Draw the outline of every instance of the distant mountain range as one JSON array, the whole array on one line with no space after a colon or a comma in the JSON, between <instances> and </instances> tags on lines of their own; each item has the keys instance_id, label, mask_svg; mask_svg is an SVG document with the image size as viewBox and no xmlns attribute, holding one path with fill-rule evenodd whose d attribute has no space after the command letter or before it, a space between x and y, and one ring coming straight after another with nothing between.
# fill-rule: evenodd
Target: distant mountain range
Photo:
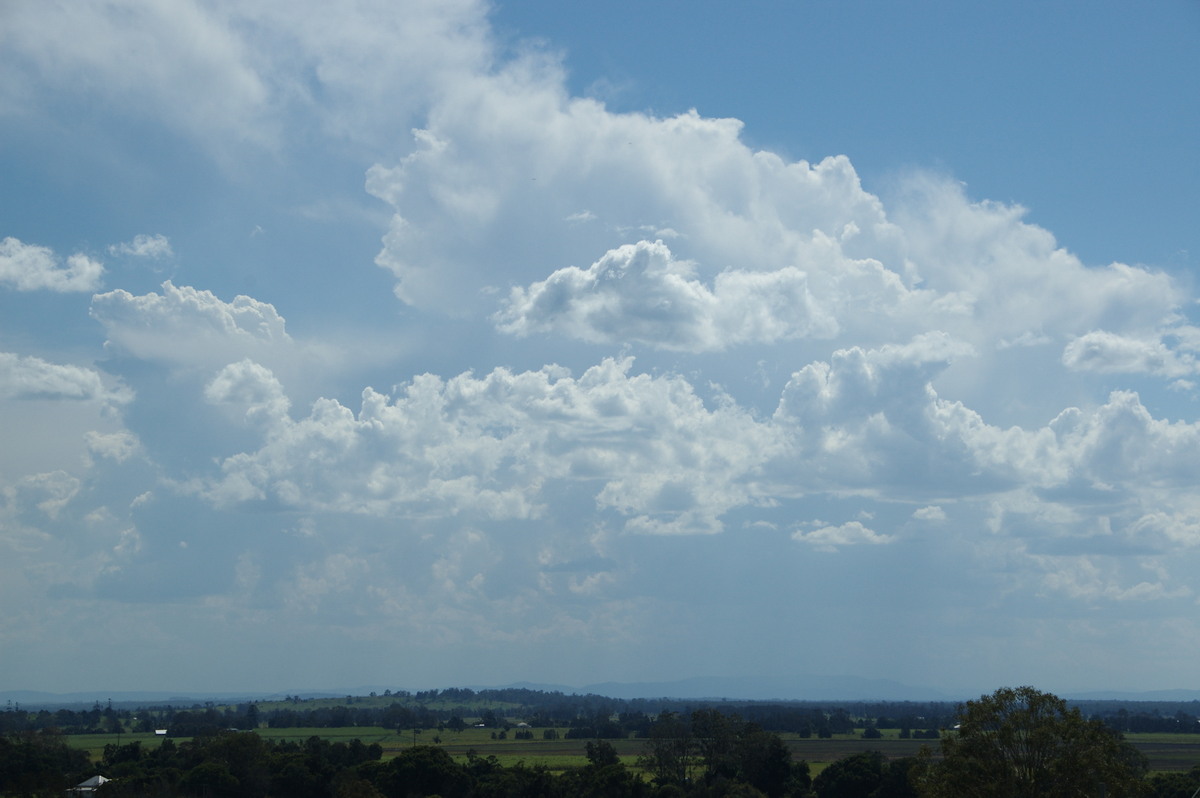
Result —
<instances>
[{"instance_id":1,"label":"distant mountain range","mask_svg":"<svg viewBox=\"0 0 1200 798\"><path fill-rule=\"evenodd\" d=\"M928 687L912 686L889 680L841 676L806 675L783 679L759 679L740 677L701 677L659 682L604 682L577 687L545 683L520 682L505 685L469 686L475 690L515 688L572 694L593 694L619 699L650 698L773 701L959 701L972 699L990 691L952 692ZM116 705L189 705L208 702L225 703L280 700L289 694L305 698L330 698L379 694L396 686L361 686L345 689L317 689L276 692L99 691L60 693L20 690L0 691L0 705L18 705L29 708L78 707L111 701ZM1064 699L1081 701L1118 701L1175 702L1200 701L1200 690L1177 689L1140 692L1128 691L1084 691L1059 693Z\"/></svg>"}]
</instances>

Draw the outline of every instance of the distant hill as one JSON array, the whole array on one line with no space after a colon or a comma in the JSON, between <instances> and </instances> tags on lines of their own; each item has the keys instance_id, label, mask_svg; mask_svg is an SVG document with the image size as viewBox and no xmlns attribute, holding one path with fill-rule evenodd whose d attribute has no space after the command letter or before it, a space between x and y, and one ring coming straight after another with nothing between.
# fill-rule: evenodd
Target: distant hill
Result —
<instances>
[{"instance_id":1,"label":"distant hill","mask_svg":"<svg viewBox=\"0 0 1200 798\"><path fill-rule=\"evenodd\" d=\"M847 676L804 675L784 680L759 679L735 677L700 677L667 682L624 683L610 682L588 685L582 691L617 698L655 698L808 701L884 700L889 701L952 701L966 697L927 687L916 687L889 680L869 679Z\"/></svg>"},{"instance_id":2,"label":"distant hill","mask_svg":"<svg viewBox=\"0 0 1200 798\"><path fill-rule=\"evenodd\" d=\"M212 692L154 691L100 691L60 693L22 690L0 691L0 704L18 704L25 708L71 708L90 707L96 703L106 706L110 699L115 707L135 707L157 705L188 706L210 702L225 704L252 701L280 700L284 698L284 693ZM296 694L308 698L346 696L347 692L314 692Z\"/></svg>"},{"instance_id":3,"label":"distant hill","mask_svg":"<svg viewBox=\"0 0 1200 798\"><path fill-rule=\"evenodd\" d=\"M798 676L787 680L770 680L736 677L698 677L673 681L628 683L608 682L580 686L526 682L503 685L471 685L474 690L512 688L571 694L591 694L620 699L647 698L803 701L855 700L916 701L948 701L964 698L932 688L911 686L888 680L875 680L841 676ZM125 706L157 704L188 705L207 702L222 703L281 700L285 693L155 691L103 691L56 693L17 690L0 692L0 703L11 701L30 708L90 706L96 702ZM296 691L285 694L306 698L335 698L349 695L364 696L373 691L382 694L386 688L379 686L360 686L353 688Z\"/></svg>"},{"instance_id":4,"label":"distant hill","mask_svg":"<svg viewBox=\"0 0 1200 798\"><path fill-rule=\"evenodd\" d=\"M1060 697L1073 701L1126 701L1149 702L1185 702L1200 701L1200 690L1178 689L1139 692L1127 691L1100 691L1065 693Z\"/></svg>"},{"instance_id":5,"label":"distant hill","mask_svg":"<svg viewBox=\"0 0 1200 798\"><path fill-rule=\"evenodd\" d=\"M739 677L701 677L659 682L603 682L577 687L545 683L520 682L503 685L472 685L471 690L516 689L584 695L589 694L618 699L647 699L852 702L857 701L910 701L955 702L977 698L984 690L968 693L947 691L886 680L843 676L802 675L786 679L759 679ZM29 709L53 708L89 708L97 702L127 708L160 705L188 706L205 703L228 704L251 701L280 701L287 695L308 699L368 695L372 692L382 695L388 689L379 685L338 689L319 689L279 692L102 691L59 693L23 690L0 691L0 707L16 705ZM1176 689L1139 692L1131 691L1103 691L1061 692L1061 696L1069 701L1187 702L1200 701L1200 690Z\"/></svg>"}]
</instances>

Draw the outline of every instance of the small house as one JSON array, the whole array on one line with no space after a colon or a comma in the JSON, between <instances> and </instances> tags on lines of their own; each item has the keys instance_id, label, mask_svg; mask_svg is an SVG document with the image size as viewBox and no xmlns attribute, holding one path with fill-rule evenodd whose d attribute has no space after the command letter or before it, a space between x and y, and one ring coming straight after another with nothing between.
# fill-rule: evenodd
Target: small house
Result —
<instances>
[{"instance_id":1,"label":"small house","mask_svg":"<svg viewBox=\"0 0 1200 798\"><path fill-rule=\"evenodd\" d=\"M95 794L98 788L102 785L112 780L100 775L95 775L75 786L67 791L68 796L89 796Z\"/></svg>"}]
</instances>

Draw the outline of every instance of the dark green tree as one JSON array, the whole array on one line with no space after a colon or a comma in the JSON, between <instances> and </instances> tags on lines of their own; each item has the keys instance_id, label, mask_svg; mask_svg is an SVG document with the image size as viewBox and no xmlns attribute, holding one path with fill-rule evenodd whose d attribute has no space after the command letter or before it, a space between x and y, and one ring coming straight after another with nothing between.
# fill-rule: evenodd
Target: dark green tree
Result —
<instances>
[{"instance_id":1,"label":"dark green tree","mask_svg":"<svg viewBox=\"0 0 1200 798\"><path fill-rule=\"evenodd\" d=\"M929 798L1069 798L1100 795L1102 788L1109 798L1144 795L1146 766L1144 756L1099 721L1085 720L1078 709L1069 708L1064 700L1031 687L1003 688L960 707L956 732L941 737L941 760L936 762L929 751L925 752L917 789Z\"/></svg>"},{"instance_id":2,"label":"dark green tree","mask_svg":"<svg viewBox=\"0 0 1200 798\"><path fill-rule=\"evenodd\" d=\"M217 761L206 761L186 772L179 784L181 792L185 795L197 798L218 798L237 794L240 790L240 783L225 764Z\"/></svg>"},{"instance_id":3,"label":"dark green tree","mask_svg":"<svg viewBox=\"0 0 1200 798\"><path fill-rule=\"evenodd\" d=\"M444 749L431 746L416 746L405 749L389 763L390 774L386 780L386 792L391 795L408 796L425 796L440 795L444 798L466 795L470 791L471 778L464 767L458 765Z\"/></svg>"},{"instance_id":4,"label":"dark green tree","mask_svg":"<svg viewBox=\"0 0 1200 798\"><path fill-rule=\"evenodd\" d=\"M912 773L919 763L917 757L905 757L889 761L884 765L880 786L873 794L873 798L918 798L918 794L912 780Z\"/></svg>"},{"instance_id":5,"label":"dark green tree","mask_svg":"<svg viewBox=\"0 0 1200 798\"><path fill-rule=\"evenodd\" d=\"M874 751L866 751L843 758L831 764L820 773L813 782L813 788L819 798L870 798L883 783L884 758L881 753Z\"/></svg>"},{"instance_id":6,"label":"dark green tree","mask_svg":"<svg viewBox=\"0 0 1200 798\"><path fill-rule=\"evenodd\" d=\"M737 715L726 715L714 709L698 709L691 713L691 733L704 768L703 777L708 783L719 777L731 778L736 775L738 767L736 752L739 733L745 725Z\"/></svg>"},{"instance_id":7,"label":"dark green tree","mask_svg":"<svg viewBox=\"0 0 1200 798\"><path fill-rule=\"evenodd\" d=\"M749 784L771 798L794 794L799 795L807 793L811 783L808 762L793 762L791 752L778 735L762 730L754 724L747 724L739 735L736 745L737 777L741 782Z\"/></svg>"},{"instance_id":8,"label":"dark green tree","mask_svg":"<svg viewBox=\"0 0 1200 798\"><path fill-rule=\"evenodd\" d=\"M0 736L0 795L56 795L90 775L88 758L85 752L70 747L64 736L52 729L38 732L23 732L11 735Z\"/></svg>"},{"instance_id":9,"label":"dark green tree","mask_svg":"<svg viewBox=\"0 0 1200 798\"><path fill-rule=\"evenodd\" d=\"M688 781L695 753L695 741L683 719L676 712L662 712L650 727L649 735L637 763L659 785L678 785Z\"/></svg>"},{"instance_id":10,"label":"dark green tree","mask_svg":"<svg viewBox=\"0 0 1200 798\"><path fill-rule=\"evenodd\" d=\"M320 798L325 792L320 773L312 771L305 755L296 754L278 759L275 764L275 771L270 781L271 793L277 795L286 795L292 798Z\"/></svg>"},{"instance_id":11,"label":"dark green tree","mask_svg":"<svg viewBox=\"0 0 1200 798\"><path fill-rule=\"evenodd\" d=\"M585 749L587 758L591 766L598 768L619 764L620 760L617 752L613 745L605 740L598 739L587 743Z\"/></svg>"},{"instance_id":12,"label":"dark green tree","mask_svg":"<svg viewBox=\"0 0 1200 798\"><path fill-rule=\"evenodd\" d=\"M632 772L622 763L614 746L605 740L598 739L587 744L586 749L589 763L586 767L569 770L561 775L557 781L558 795L574 798L637 798L648 793L648 786L639 775Z\"/></svg>"},{"instance_id":13,"label":"dark green tree","mask_svg":"<svg viewBox=\"0 0 1200 798\"><path fill-rule=\"evenodd\" d=\"M1152 798L1192 798L1200 788L1200 766L1195 766L1189 772L1159 773L1155 774L1150 778L1148 795Z\"/></svg>"}]
</instances>

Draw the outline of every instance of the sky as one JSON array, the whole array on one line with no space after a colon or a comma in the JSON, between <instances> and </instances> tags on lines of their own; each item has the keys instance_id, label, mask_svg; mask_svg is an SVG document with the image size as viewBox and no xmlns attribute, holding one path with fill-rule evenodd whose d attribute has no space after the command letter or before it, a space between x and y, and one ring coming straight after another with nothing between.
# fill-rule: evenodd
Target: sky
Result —
<instances>
[{"instance_id":1,"label":"sky","mask_svg":"<svg viewBox=\"0 0 1200 798\"><path fill-rule=\"evenodd\" d=\"M803 675L837 674L977 693L1023 683L1049 690L1200 688L1200 224L1200 2L691 2L120 0L84 4L13 0L0 4L0 688L36 690L293 690L375 684L401 689L533 682L566 685L731 676L783 685Z\"/></svg>"}]
</instances>

